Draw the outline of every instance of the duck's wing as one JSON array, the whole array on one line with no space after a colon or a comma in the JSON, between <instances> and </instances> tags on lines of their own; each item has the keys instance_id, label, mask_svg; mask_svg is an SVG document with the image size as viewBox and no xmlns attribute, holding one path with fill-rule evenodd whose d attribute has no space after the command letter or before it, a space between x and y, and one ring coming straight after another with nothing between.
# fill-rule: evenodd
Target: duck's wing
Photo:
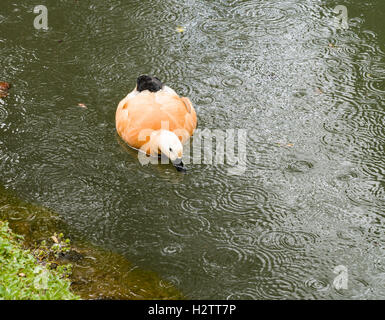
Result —
<instances>
[{"instance_id":1,"label":"duck's wing","mask_svg":"<svg viewBox=\"0 0 385 320\"><path fill-rule=\"evenodd\" d=\"M155 103L154 95L149 92L147 93L143 92L133 97L127 97L122 100L119 105L116 114L116 128L119 135L131 146L138 149L146 142L139 139L139 134L144 130L150 129L154 130L157 125L153 123L157 117L156 115L156 111L160 107Z\"/></svg>"},{"instance_id":2,"label":"duck's wing","mask_svg":"<svg viewBox=\"0 0 385 320\"><path fill-rule=\"evenodd\" d=\"M197 119L195 110L189 98L185 97L180 97L177 95L171 95L164 92L157 95L157 100L161 106L161 112L166 115L169 120L170 126L170 130L175 132L181 139L182 143L185 143L191 135L193 135L195 129L197 125ZM178 135L176 131L179 131Z\"/></svg>"},{"instance_id":3,"label":"duck's wing","mask_svg":"<svg viewBox=\"0 0 385 320\"><path fill-rule=\"evenodd\" d=\"M139 93L135 86L135 89L129 93L126 97L121 100L119 104L117 109L118 111L122 109L127 107L126 105L128 101L134 99Z\"/></svg>"},{"instance_id":4,"label":"duck's wing","mask_svg":"<svg viewBox=\"0 0 385 320\"><path fill-rule=\"evenodd\" d=\"M187 112L185 116L185 129L189 131L190 136L192 136L197 126L197 117L196 112L189 98L185 97L181 97L180 99L184 104Z\"/></svg>"},{"instance_id":5,"label":"duck's wing","mask_svg":"<svg viewBox=\"0 0 385 320\"><path fill-rule=\"evenodd\" d=\"M189 98L185 97L181 97L182 102L184 103L186 108L187 112L191 114L193 110L194 109L192 104Z\"/></svg>"}]
</instances>

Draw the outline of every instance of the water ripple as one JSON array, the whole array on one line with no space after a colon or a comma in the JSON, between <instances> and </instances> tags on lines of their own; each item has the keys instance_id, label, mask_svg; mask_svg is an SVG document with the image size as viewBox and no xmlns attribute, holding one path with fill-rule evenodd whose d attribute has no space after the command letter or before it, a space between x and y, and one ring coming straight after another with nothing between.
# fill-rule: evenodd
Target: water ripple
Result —
<instances>
[{"instance_id":1,"label":"water ripple","mask_svg":"<svg viewBox=\"0 0 385 320\"><path fill-rule=\"evenodd\" d=\"M170 225L168 227L169 232L175 235L183 237L191 237L203 232L209 229L211 223L207 219L200 215L191 214L175 221Z\"/></svg>"},{"instance_id":2,"label":"water ripple","mask_svg":"<svg viewBox=\"0 0 385 320\"><path fill-rule=\"evenodd\" d=\"M261 186L244 185L240 187L236 190L232 190L227 193L222 195L218 201L219 202L218 207L226 212L233 213L242 214L255 213L260 211L264 206L267 202L270 196Z\"/></svg>"},{"instance_id":3,"label":"water ripple","mask_svg":"<svg viewBox=\"0 0 385 320\"><path fill-rule=\"evenodd\" d=\"M0 124L4 122L6 121L4 120L6 120L8 116L8 112L7 111L4 107L0 105Z\"/></svg>"},{"instance_id":4,"label":"water ripple","mask_svg":"<svg viewBox=\"0 0 385 320\"><path fill-rule=\"evenodd\" d=\"M319 280L319 279L312 278L305 281L304 285L314 291L327 291L330 289L330 285L327 279L323 279Z\"/></svg>"},{"instance_id":5,"label":"water ripple","mask_svg":"<svg viewBox=\"0 0 385 320\"><path fill-rule=\"evenodd\" d=\"M277 251L292 250L300 250L310 246L317 242L317 235L311 233L300 231L288 231L278 230L276 231L269 231L260 236L258 241L261 246L267 250Z\"/></svg>"},{"instance_id":6,"label":"water ripple","mask_svg":"<svg viewBox=\"0 0 385 320\"><path fill-rule=\"evenodd\" d=\"M258 280L256 290L256 299L272 299L272 300L285 298L287 299L294 298L294 295L298 288L296 282L288 278L264 278Z\"/></svg>"}]
</instances>

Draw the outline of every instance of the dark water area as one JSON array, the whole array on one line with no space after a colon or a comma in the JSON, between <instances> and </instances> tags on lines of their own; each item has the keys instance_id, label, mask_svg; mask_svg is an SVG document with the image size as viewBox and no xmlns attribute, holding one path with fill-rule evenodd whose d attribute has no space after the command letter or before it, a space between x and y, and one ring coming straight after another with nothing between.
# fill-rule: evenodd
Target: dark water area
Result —
<instances>
[{"instance_id":1,"label":"dark water area","mask_svg":"<svg viewBox=\"0 0 385 320\"><path fill-rule=\"evenodd\" d=\"M30 1L2 0L0 8L0 81L11 82L10 96L0 99L0 184L27 200L47 207L60 214L70 228L84 240L122 255L142 268L153 271L182 291L187 298L197 299L380 299L385 297L385 151L385 1L318 1L314 0L242 1L167 0L155 1L41 1L48 9L48 30L35 30L33 23L36 16ZM247 131L247 151L246 172L229 176L230 164L188 164L188 174L181 174L169 165L140 165L135 152L126 148L115 134L115 111L118 103L135 85L136 76L146 73L154 74L180 94L190 98L197 112L199 129L242 129ZM339 4L347 7L348 29L339 28L332 10ZM333 286L336 266L345 268L348 279L346 290Z\"/></svg>"}]
</instances>

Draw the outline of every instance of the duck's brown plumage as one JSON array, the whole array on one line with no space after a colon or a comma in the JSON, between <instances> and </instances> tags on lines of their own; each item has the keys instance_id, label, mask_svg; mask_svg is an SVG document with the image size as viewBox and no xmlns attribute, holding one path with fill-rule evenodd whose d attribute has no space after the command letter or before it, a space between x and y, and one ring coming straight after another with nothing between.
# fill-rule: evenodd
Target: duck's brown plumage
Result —
<instances>
[{"instance_id":1,"label":"duck's brown plumage","mask_svg":"<svg viewBox=\"0 0 385 320\"><path fill-rule=\"evenodd\" d=\"M116 113L116 129L121 138L130 146L134 148L139 149L150 140L150 133L156 130L164 129L174 132L179 138L183 145L193 133L197 125L197 119L195 110L190 100L185 97L180 97L171 90L172 92L163 90L152 92L146 90L136 94L131 93L119 103ZM149 153L149 149L144 150Z\"/></svg>"}]
</instances>

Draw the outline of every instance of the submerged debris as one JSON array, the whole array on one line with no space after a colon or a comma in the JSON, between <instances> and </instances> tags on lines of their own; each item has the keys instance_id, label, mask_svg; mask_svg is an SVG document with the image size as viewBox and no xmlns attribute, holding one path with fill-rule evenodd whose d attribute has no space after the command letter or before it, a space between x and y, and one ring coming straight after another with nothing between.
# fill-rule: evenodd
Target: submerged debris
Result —
<instances>
[{"instance_id":1,"label":"submerged debris","mask_svg":"<svg viewBox=\"0 0 385 320\"><path fill-rule=\"evenodd\" d=\"M84 255L74 249L71 250L67 252L60 252L58 256L59 261L77 262L84 258Z\"/></svg>"}]
</instances>

